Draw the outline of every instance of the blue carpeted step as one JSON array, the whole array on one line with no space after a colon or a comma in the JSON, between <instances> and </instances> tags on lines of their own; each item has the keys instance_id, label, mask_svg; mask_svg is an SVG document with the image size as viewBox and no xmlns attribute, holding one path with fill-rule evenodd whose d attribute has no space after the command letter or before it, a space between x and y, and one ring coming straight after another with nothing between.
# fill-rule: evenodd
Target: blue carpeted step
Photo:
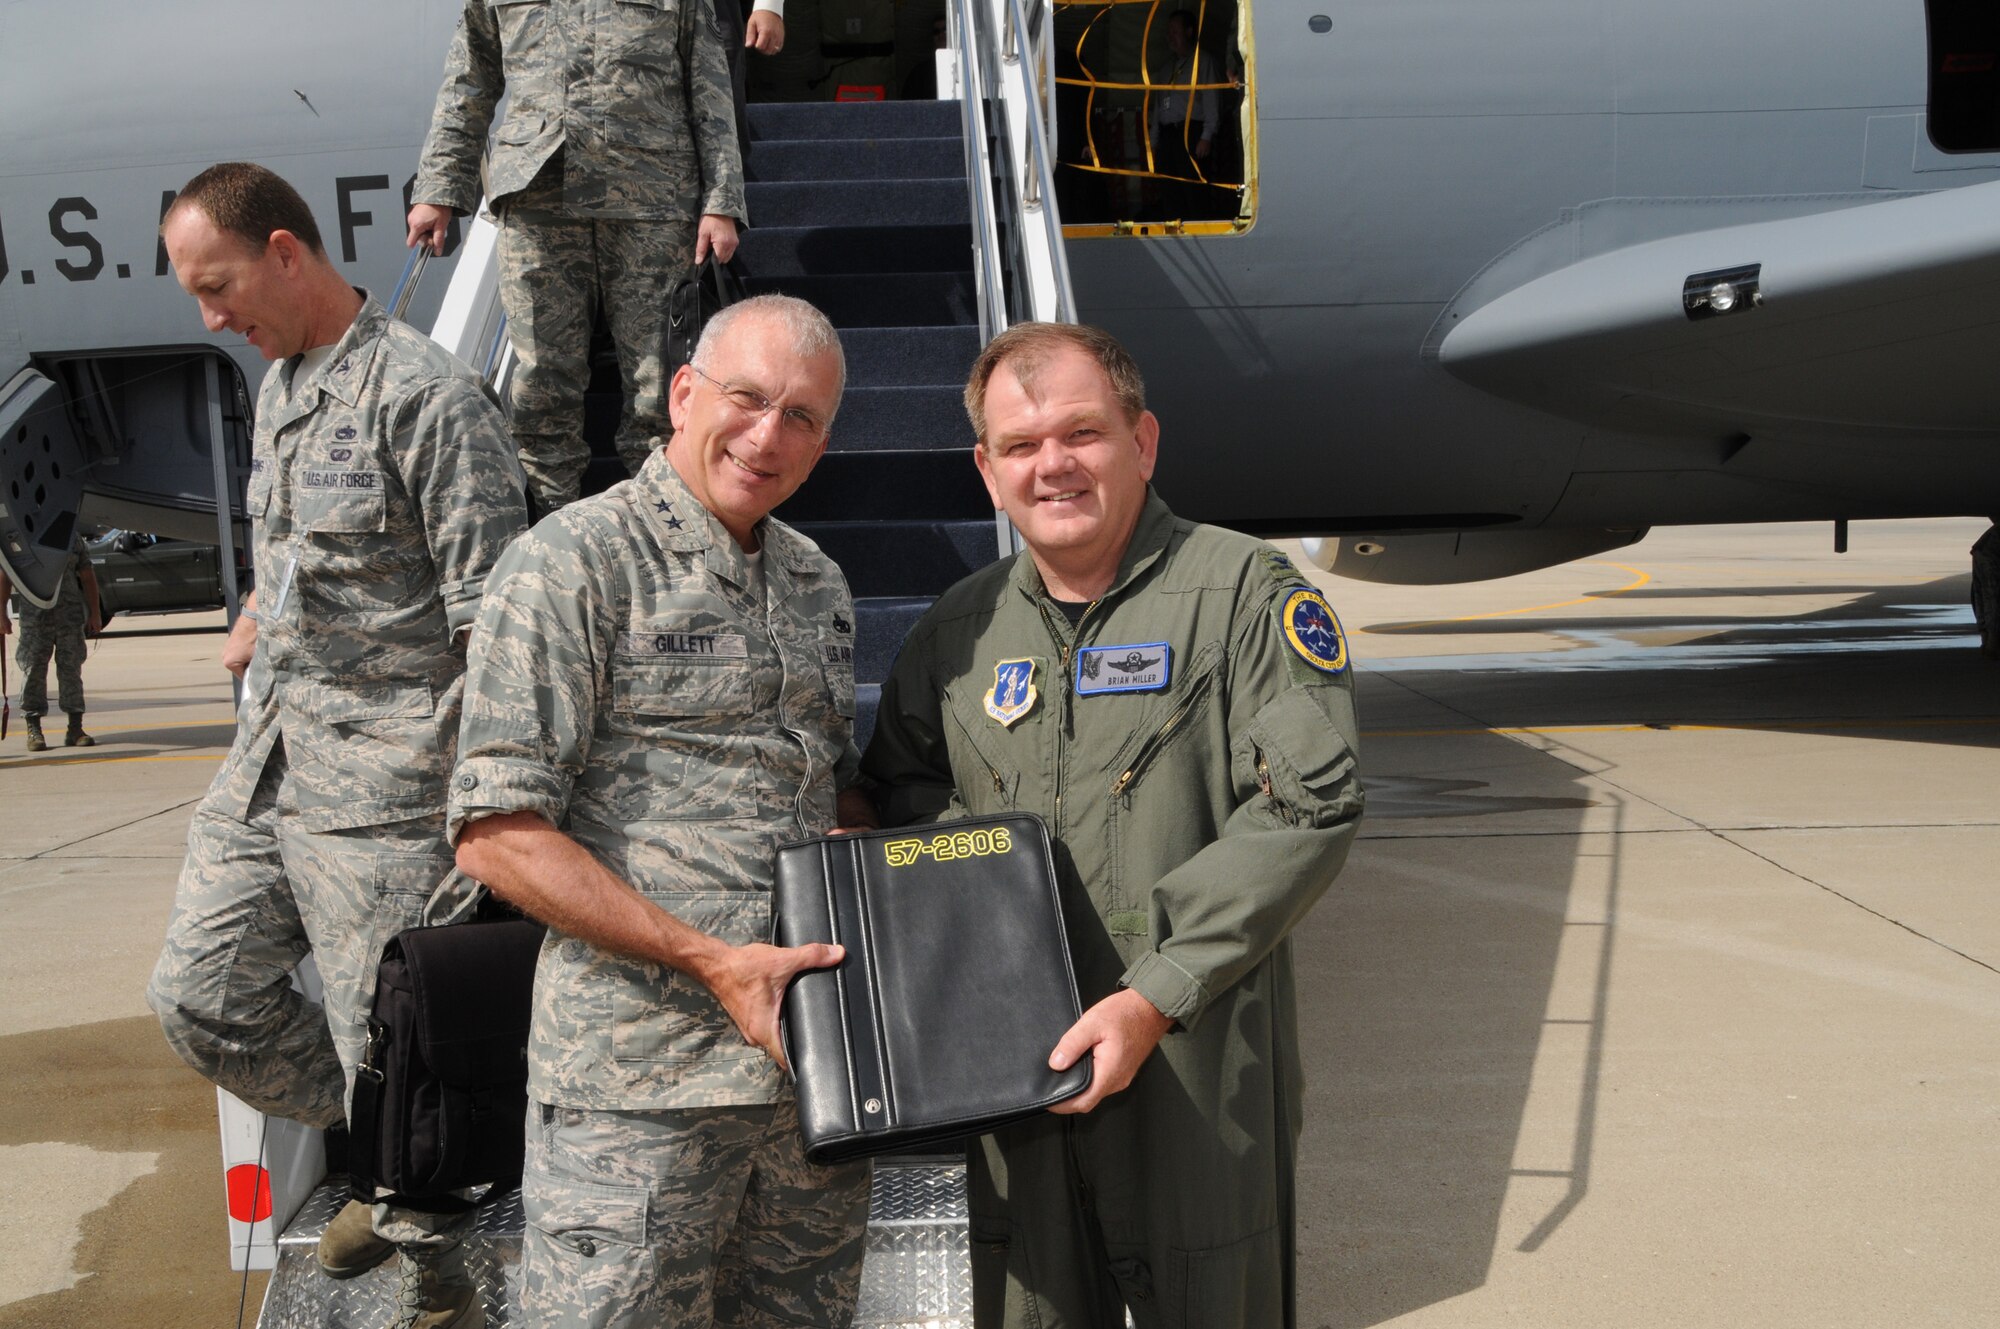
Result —
<instances>
[{"instance_id":1,"label":"blue carpeted step","mask_svg":"<svg viewBox=\"0 0 2000 1329\"><path fill-rule=\"evenodd\" d=\"M750 292L776 291L806 299L821 309L838 328L971 325L977 323L977 302L973 274L968 270L915 273L812 275L779 279L755 278L744 283Z\"/></svg>"},{"instance_id":2,"label":"blue carpeted step","mask_svg":"<svg viewBox=\"0 0 2000 1329\"><path fill-rule=\"evenodd\" d=\"M870 179L965 178L963 139L954 132L951 136L934 138L846 138L766 141L759 143L745 164L746 181L752 183Z\"/></svg>"},{"instance_id":3,"label":"blue carpeted step","mask_svg":"<svg viewBox=\"0 0 2000 1329\"><path fill-rule=\"evenodd\" d=\"M907 633L933 602L933 597L860 597L855 600L856 618L856 649L854 669L857 684L878 684L885 680Z\"/></svg>"},{"instance_id":4,"label":"blue carpeted step","mask_svg":"<svg viewBox=\"0 0 2000 1329\"><path fill-rule=\"evenodd\" d=\"M991 521L992 507L969 450L950 449L930 452L827 452L805 483L779 510L777 516L795 526L816 522L925 518Z\"/></svg>"},{"instance_id":5,"label":"blue carpeted step","mask_svg":"<svg viewBox=\"0 0 2000 1329\"><path fill-rule=\"evenodd\" d=\"M949 270L970 265L972 236L970 224L941 225L903 225L756 227L743 231L735 262L738 270L746 276L780 278L827 272L863 273Z\"/></svg>"},{"instance_id":6,"label":"blue carpeted step","mask_svg":"<svg viewBox=\"0 0 2000 1329\"><path fill-rule=\"evenodd\" d=\"M955 179L893 179L792 182L749 184L744 189L752 227L924 225L970 222L969 190L963 178Z\"/></svg>"},{"instance_id":7,"label":"blue carpeted step","mask_svg":"<svg viewBox=\"0 0 2000 1329\"><path fill-rule=\"evenodd\" d=\"M770 140L907 137L912 138L954 137L961 135L961 109L958 102L929 100L870 103L753 103L747 107L750 137L755 146Z\"/></svg>"},{"instance_id":8,"label":"blue carpeted step","mask_svg":"<svg viewBox=\"0 0 2000 1329\"><path fill-rule=\"evenodd\" d=\"M881 688L880 684L856 684L856 709L854 733L854 741L857 748L864 751L871 736L879 708Z\"/></svg>"},{"instance_id":9,"label":"blue carpeted step","mask_svg":"<svg viewBox=\"0 0 2000 1329\"><path fill-rule=\"evenodd\" d=\"M960 521L897 521L817 522L801 524L800 529L843 569L853 593L858 596L920 597L937 595L973 570L994 561L998 540L992 520Z\"/></svg>"},{"instance_id":10,"label":"blue carpeted step","mask_svg":"<svg viewBox=\"0 0 2000 1329\"><path fill-rule=\"evenodd\" d=\"M980 337L976 325L948 327L856 327L840 329L850 385L913 385L939 383L962 387L980 350Z\"/></svg>"},{"instance_id":11,"label":"blue carpeted step","mask_svg":"<svg viewBox=\"0 0 2000 1329\"><path fill-rule=\"evenodd\" d=\"M973 441L959 388L943 385L915 387L851 387L845 392L833 430L830 450L844 452L851 451L969 449Z\"/></svg>"}]
</instances>

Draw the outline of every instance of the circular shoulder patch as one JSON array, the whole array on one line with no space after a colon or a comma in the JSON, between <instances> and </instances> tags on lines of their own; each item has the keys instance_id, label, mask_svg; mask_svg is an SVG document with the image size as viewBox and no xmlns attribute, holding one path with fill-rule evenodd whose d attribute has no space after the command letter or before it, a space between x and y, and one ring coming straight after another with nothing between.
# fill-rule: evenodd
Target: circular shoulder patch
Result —
<instances>
[{"instance_id":1,"label":"circular shoulder patch","mask_svg":"<svg viewBox=\"0 0 2000 1329\"><path fill-rule=\"evenodd\" d=\"M1346 643L1333 610L1321 594L1309 588L1302 587L1288 592L1279 616L1287 640L1294 652L1315 668L1328 673L1337 673L1345 669L1348 663Z\"/></svg>"}]
</instances>

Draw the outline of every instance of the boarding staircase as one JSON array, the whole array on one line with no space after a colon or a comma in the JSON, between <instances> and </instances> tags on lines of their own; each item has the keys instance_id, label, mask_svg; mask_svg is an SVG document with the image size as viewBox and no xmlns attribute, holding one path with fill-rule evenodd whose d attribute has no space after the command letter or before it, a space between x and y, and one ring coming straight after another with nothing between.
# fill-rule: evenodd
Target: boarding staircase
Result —
<instances>
[{"instance_id":1,"label":"boarding staircase","mask_svg":"<svg viewBox=\"0 0 2000 1329\"><path fill-rule=\"evenodd\" d=\"M1012 530L996 520L969 454L973 439L960 402L967 370L985 339L1023 318L1072 319L1045 132L1053 84L1049 13L1042 0L950 0L944 101L751 105L746 193L753 226L744 233L737 260L749 291L799 295L826 311L843 340L849 379L827 456L779 515L814 539L845 571L856 602L857 741L865 743L885 676L909 627L943 588L1015 547ZM858 1329L970 1329L963 1170L955 1156L883 1159L876 1164ZM344 1197L323 1185L289 1218L266 1219L262 1249L252 1227L232 1222L238 1267L275 1267L259 1322L263 1326L369 1326L385 1323L395 1284L391 1268L339 1284L317 1274L313 1246ZM433 335L504 388L511 364L493 281L491 226L472 227ZM522 1215L517 1192L479 1209L467 1244L472 1270L490 1292L488 1325L517 1323ZM623 478L611 441L620 403L615 357L601 348L586 403L586 432L594 451L586 492ZM259 1120L254 1145L268 1162L287 1148L295 1174L312 1163L290 1131L281 1142Z\"/></svg>"}]
</instances>

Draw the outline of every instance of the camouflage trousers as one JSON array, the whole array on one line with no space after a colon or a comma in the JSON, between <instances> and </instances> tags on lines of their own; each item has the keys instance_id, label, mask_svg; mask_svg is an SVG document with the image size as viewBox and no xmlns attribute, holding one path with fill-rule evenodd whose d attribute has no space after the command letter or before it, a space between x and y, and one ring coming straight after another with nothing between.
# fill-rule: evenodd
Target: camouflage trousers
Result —
<instances>
[{"instance_id":1,"label":"camouflage trousers","mask_svg":"<svg viewBox=\"0 0 2000 1329\"><path fill-rule=\"evenodd\" d=\"M81 671L86 655L86 607L78 595L65 594L48 610L39 609L17 596L14 602L18 613L16 659L22 672L21 707L24 717L39 717L47 713L47 669L53 655L57 675L59 705L64 712L80 715L86 710Z\"/></svg>"},{"instance_id":2,"label":"camouflage trousers","mask_svg":"<svg viewBox=\"0 0 2000 1329\"><path fill-rule=\"evenodd\" d=\"M282 812L285 758L280 744L268 759L242 819L228 806L226 767L196 811L164 946L146 993L171 1046L189 1066L260 1111L324 1127L342 1124L373 1001L377 964L386 941L408 927L455 917L466 908L476 887L454 871L453 854L443 839L443 814L375 827L319 832L301 830ZM442 1237L460 1218L376 1207L376 1230L398 1244L450 1246L455 1238ZM324 985L324 1006L309 1002L291 984L292 971L310 950Z\"/></svg>"},{"instance_id":3,"label":"camouflage trousers","mask_svg":"<svg viewBox=\"0 0 2000 1329\"><path fill-rule=\"evenodd\" d=\"M583 434L585 392L591 375L590 338L597 310L602 306L616 346L624 396L615 444L628 472L636 475L653 446L671 436L662 359L667 297L674 282L693 265L694 223L568 218L556 214L561 188L538 183L502 205L497 246L500 293L516 360L510 391L510 425L535 502L544 514L578 497L590 452Z\"/></svg>"},{"instance_id":4,"label":"camouflage trousers","mask_svg":"<svg viewBox=\"0 0 2000 1329\"><path fill-rule=\"evenodd\" d=\"M625 1326L750 1329L850 1325L858 1297L871 1171L866 1161L825 1168L805 1161L792 1100L773 1104L673 1110L589 1111L529 1103L528 1154L522 1194L526 1220L521 1297L525 1323L538 1329Z\"/></svg>"}]
</instances>

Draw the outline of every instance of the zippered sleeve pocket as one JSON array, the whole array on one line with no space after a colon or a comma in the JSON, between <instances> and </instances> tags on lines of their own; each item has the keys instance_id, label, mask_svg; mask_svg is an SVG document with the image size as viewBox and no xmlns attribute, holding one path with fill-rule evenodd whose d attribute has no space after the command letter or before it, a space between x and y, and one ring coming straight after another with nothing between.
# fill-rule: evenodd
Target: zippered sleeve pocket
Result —
<instances>
[{"instance_id":1,"label":"zippered sleeve pocket","mask_svg":"<svg viewBox=\"0 0 2000 1329\"><path fill-rule=\"evenodd\" d=\"M1292 688L1261 708L1245 733L1260 798L1268 799L1277 818L1293 826L1327 827L1351 816L1362 798L1353 748L1310 689Z\"/></svg>"}]
</instances>

